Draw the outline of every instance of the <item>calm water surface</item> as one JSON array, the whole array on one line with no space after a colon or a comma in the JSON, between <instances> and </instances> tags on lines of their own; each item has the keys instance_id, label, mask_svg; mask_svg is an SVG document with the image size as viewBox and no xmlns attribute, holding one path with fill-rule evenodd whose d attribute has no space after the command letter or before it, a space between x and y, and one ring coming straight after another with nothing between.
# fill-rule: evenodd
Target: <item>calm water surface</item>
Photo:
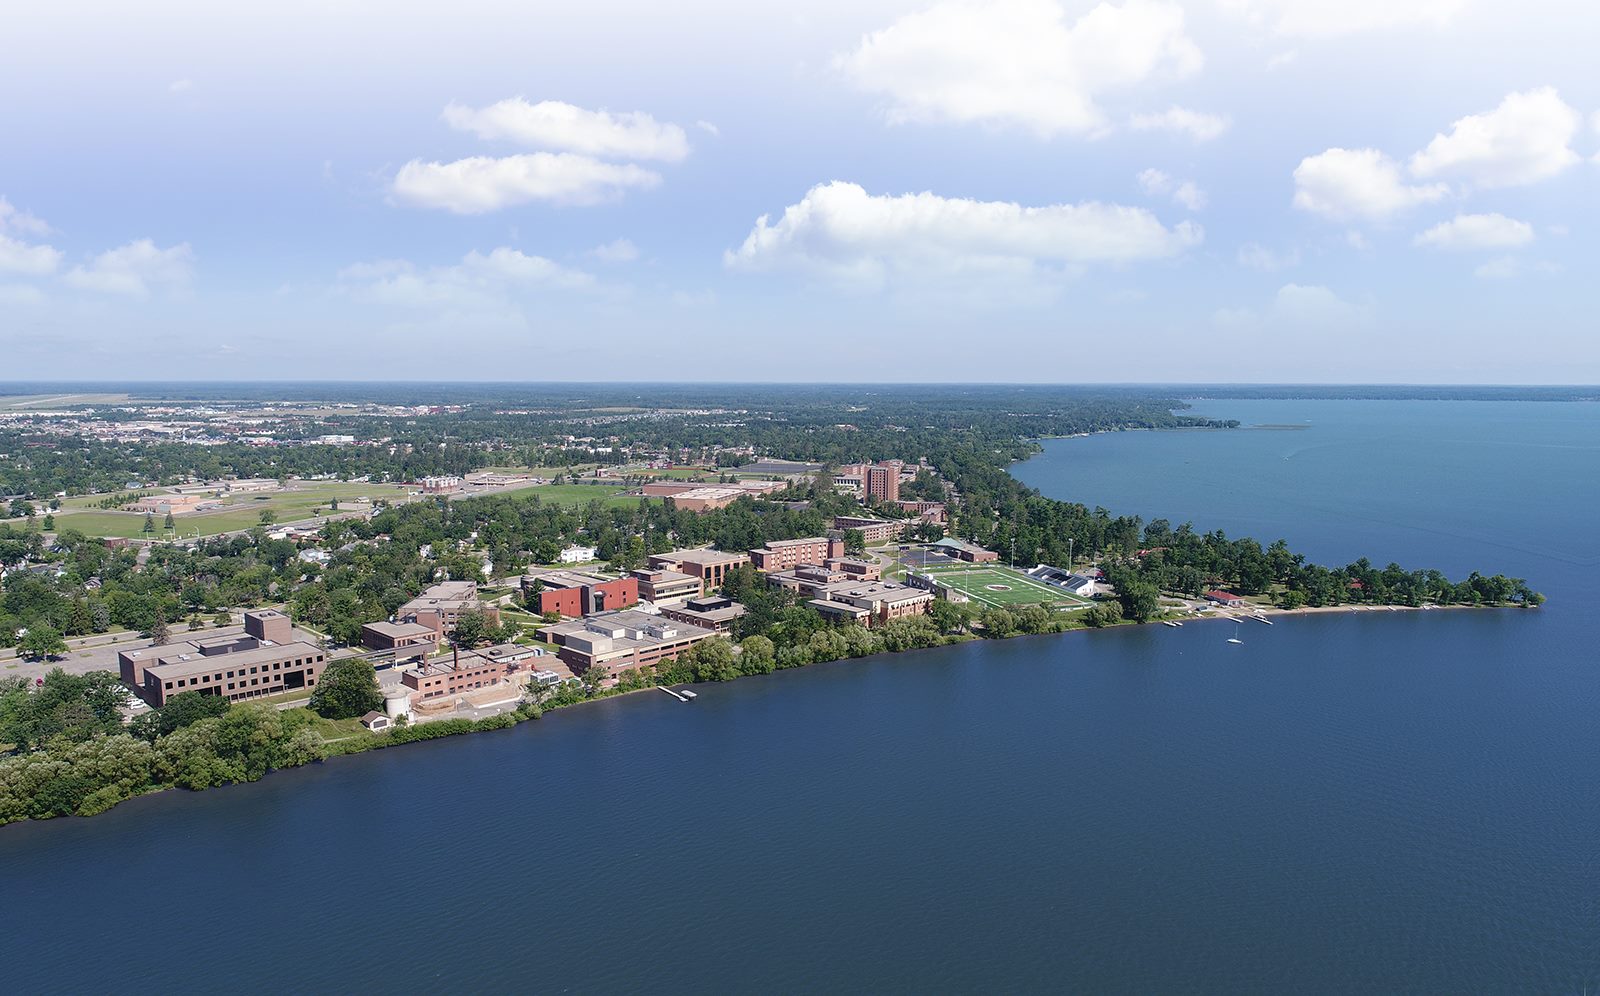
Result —
<instances>
[{"instance_id":1,"label":"calm water surface","mask_svg":"<svg viewBox=\"0 0 1600 996\"><path fill-rule=\"evenodd\" d=\"M1018 475L1057 496L1290 541L1324 559L1374 558L1525 574L1553 598L1543 612L1375 613L1253 625L1233 647L1217 623L972 644L709 686L692 706L652 693L568 710L514 730L352 757L229 789L135 800L101 817L0 829L0 949L8 991L948 991L1582 991L1600 986L1596 658L1589 626L1598 546L1590 521L1600 469L1600 411L1577 406L1226 402L1206 407L1253 422L1306 423L1305 431L1122 435L1056 442Z\"/></svg>"}]
</instances>

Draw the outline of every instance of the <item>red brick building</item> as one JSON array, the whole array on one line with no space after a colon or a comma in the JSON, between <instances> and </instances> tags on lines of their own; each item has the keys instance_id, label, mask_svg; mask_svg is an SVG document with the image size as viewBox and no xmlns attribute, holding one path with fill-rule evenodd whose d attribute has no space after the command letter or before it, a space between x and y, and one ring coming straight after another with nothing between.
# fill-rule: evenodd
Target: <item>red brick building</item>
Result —
<instances>
[{"instance_id":1,"label":"red brick building","mask_svg":"<svg viewBox=\"0 0 1600 996\"><path fill-rule=\"evenodd\" d=\"M524 576L521 581L523 592L531 608L540 615L555 611L566 618L579 618L599 612L618 610L637 604L640 599L639 579L633 576L611 579L575 571L545 571Z\"/></svg>"},{"instance_id":2,"label":"red brick building","mask_svg":"<svg viewBox=\"0 0 1600 996\"><path fill-rule=\"evenodd\" d=\"M750 551L750 563L758 570L766 572L789 570L803 564L821 564L826 560L844 557L844 540L839 537L815 537L789 540L770 541L762 547Z\"/></svg>"}]
</instances>

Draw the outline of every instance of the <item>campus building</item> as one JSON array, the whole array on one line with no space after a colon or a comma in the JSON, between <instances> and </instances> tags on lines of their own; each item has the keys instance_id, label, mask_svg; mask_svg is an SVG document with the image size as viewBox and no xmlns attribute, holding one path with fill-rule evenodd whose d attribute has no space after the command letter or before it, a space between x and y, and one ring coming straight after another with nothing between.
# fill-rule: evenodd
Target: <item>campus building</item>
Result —
<instances>
[{"instance_id":1,"label":"campus building","mask_svg":"<svg viewBox=\"0 0 1600 996\"><path fill-rule=\"evenodd\" d=\"M889 581L864 582L846 581L827 585L816 591L817 596L805 603L829 619L849 621L868 627L881 625L893 619L925 614L936 597L933 592Z\"/></svg>"},{"instance_id":2,"label":"campus building","mask_svg":"<svg viewBox=\"0 0 1600 996\"><path fill-rule=\"evenodd\" d=\"M834 528L840 530L854 529L861 532L866 543L875 543L899 537L907 524L905 521L889 520L858 516L835 516Z\"/></svg>"},{"instance_id":3,"label":"campus building","mask_svg":"<svg viewBox=\"0 0 1600 996\"><path fill-rule=\"evenodd\" d=\"M999 554L962 540L954 538L946 538L929 545L933 548L941 550L954 557L963 561L979 563L984 562L998 562Z\"/></svg>"},{"instance_id":4,"label":"campus building","mask_svg":"<svg viewBox=\"0 0 1600 996\"><path fill-rule=\"evenodd\" d=\"M716 635L714 630L636 611L609 612L544 629L545 637L559 646L558 656L579 676L598 664L607 667L613 676L623 669L646 667L674 658L684 650L698 642Z\"/></svg>"},{"instance_id":5,"label":"campus building","mask_svg":"<svg viewBox=\"0 0 1600 996\"><path fill-rule=\"evenodd\" d=\"M745 606L722 595L691 599L679 605L662 606L661 615L668 619L725 634L729 632L735 622L747 613Z\"/></svg>"},{"instance_id":6,"label":"campus building","mask_svg":"<svg viewBox=\"0 0 1600 996\"><path fill-rule=\"evenodd\" d=\"M401 677L404 686L414 691L413 700L425 700L456 695L498 683L506 674L507 662L479 655L470 651L464 653L458 650L449 659L427 662L403 673Z\"/></svg>"},{"instance_id":7,"label":"campus building","mask_svg":"<svg viewBox=\"0 0 1600 996\"><path fill-rule=\"evenodd\" d=\"M671 569L637 569L632 572L638 583L639 598L661 606L699 597L703 592L702 582L698 577Z\"/></svg>"},{"instance_id":8,"label":"campus building","mask_svg":"<svg viewBox=\"0 0 1600 996\"><path fill-rule=\"evenodd\" d=\"M385 621L363 624L361 634L362 645L370 650L392 652L395 661L408 660L426 656L434 651L438 645L439 635L432 627L414 622L389 622Z\"/></svg>"},{"instance_id":9,"label":"campus building","mask_svg":"<svg viewBox=\"0 0 1600 996\"><path fill-rule=\"evenodd\" d=\"M626 608L640 601L640 580L632 576L610 579L588 573L565 570L535 571L522 577L521 586L530 609L541 615L551 612L570 618L583 617L594 613Z\"/></svg>"},{"instance_id":10,"label":"campus building","mask_svg":"<svg viewBox=\"0 0 1600 996\"><path fill-rule=\"evenodd\" d=\"M476 581L465 580L444 582L434 585L400 607L396 614L397 619L403 622L414 622L433 628L441 637L453 634L458 619L463 612L474 611L481 613L489 626L499 625L499 608L480 601Z\"/></svg>"},{"instance_id":11,"label":"campus building","mask_svg":"<svg viewBox=\"0 0 1600 996\"><path fill-rule=\"evenodd\" d=\"M840 558L831 558L820 565L802 565L791 570L768 573L767 578L769 586L781 588L796 592L806 597L814 597L829 586L848 583L878 581L881 576L881 570L875 562Z\"/></svg>"},{"instance_id":12,"label":"campus building","mask_svg":"<svg viewBox=\"0 0 1600 996\"><path fill-rule=\"evenodd\" d=\"M900 475L905 463L899 460L887 460L872 464L868 463L840 466L835 473L834 484L838 487L856 492L865 499L869 498L884 503L893 503L899 500Z\"/></svg>"},{"instance_id":13,"label":"campus building","mask_svg":"<svg viewBox=\"0 0 1600 996\"><path fill-rule=\"evenodd\" d=\"M700 579L704 590L720 587L729 572L736 568L751 563L747 553L734 553L705 549L692 549L654 555L649 558L649 566L654 569L662 569L690 575Z\"/></svg>"},{"instance_id":14,"label":"campus building","mask_svg":"<svg viewBox=\"0 0 1600 996\"><path fill-rule=\"evenodd\" d=\"M751 564L758 570L768 572L788 570L804 564L819 564L830 558L842 558L844 554L844 540L840 537L815 537L810 538L770 541L760 548L749 550Z\"/></svg>"},{"instance_id":15,"label":"campus building","mask_svg":"<svg viewBox=\"0 0 1600 996\"><path fill-rule=\"evenodd\" d=\"M120 678L148 704L159 709L174 695L191 691L241 701L314 686L325 665L326 653L318 645L296 638L289 617L272 609L244 613L245 634L119 652L118 659Z\"/></svg>"}]
</instances>

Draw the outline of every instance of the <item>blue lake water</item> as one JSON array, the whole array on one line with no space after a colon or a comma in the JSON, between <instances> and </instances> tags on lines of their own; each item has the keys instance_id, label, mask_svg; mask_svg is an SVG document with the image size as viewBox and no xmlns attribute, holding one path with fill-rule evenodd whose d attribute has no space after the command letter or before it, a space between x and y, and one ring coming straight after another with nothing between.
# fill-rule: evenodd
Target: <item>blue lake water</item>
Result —
<instances>
[{"instance_id":1,"label":"blue lake water","mask_svg":"<svg viewBox=\"0 0 1600 996\"><path fill-rule=\"evenodd\" d=\"M1600 407L1225 402L1204 409L1254 422L1312 422L1305 431L1127 434L1056 442L1017 474L1057 496L1290 542L1319 557L1522 573L1553 598L1545 611L1342 614L1252 626L1235 647L1220 624L1155 627L964 645L707 686L692 705L653 692L584 706L508 731L384 751L272 776L255 785L138 799L100 817L0 828L0 950L8 991L898 991L1580 991L1600 985L1599 681L1591 631Z\"/></svg>"}]
</instances>

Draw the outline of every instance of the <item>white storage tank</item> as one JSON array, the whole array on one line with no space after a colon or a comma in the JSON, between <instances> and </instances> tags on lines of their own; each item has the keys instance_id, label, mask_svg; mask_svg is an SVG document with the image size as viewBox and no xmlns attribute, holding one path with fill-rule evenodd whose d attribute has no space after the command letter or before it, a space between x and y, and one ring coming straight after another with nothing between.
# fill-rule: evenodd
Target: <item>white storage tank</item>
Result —
<instances>
[{"instance_id":1,"label":"white storage tank","mask_svg":"<svg viewBox=\"0 0 1600 996\"><path fill-rule=\"evenodd\" d=\"M384 691L384 712L392 719L397 719L402 716L410 716L411 712L410 701L410 690L403 687L395 687Z\"/></svg>"}]
</instances>

